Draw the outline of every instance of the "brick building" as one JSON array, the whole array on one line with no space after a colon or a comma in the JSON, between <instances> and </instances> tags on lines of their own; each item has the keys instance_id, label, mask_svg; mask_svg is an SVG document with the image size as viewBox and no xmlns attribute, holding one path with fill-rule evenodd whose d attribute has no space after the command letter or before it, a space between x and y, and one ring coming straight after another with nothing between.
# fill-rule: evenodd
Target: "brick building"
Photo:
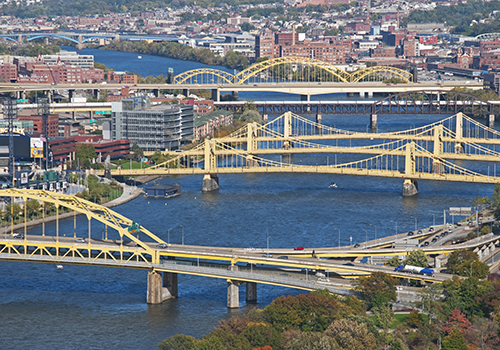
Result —
<instances>
[{"instance_id":1,"label":"brick building","mask_svg":"<svg viewBox=\"0 0 500 350\"><path fill-rule=\"evenodd\" d=\"M108 71L107 77L107 81L109 82L113 82L131 85L137 84L137 75L132 74L128 74L124 72Z\"/></svg>"},{"instance_id":2,"label":"brick building","mask_svg":"<svg viewBox=\"0 0 500 350\"><path fill-rule=\"evenodd\" d=\"M55 114L50 114L47 118L47 128L48 134L43 136L50 137L59 137L59 115ZM41 135L43 132L43 116L34 115L32 116L18 116L19 121L33 121L33 133Z\"/></svg>"},{"instance_id":3,"label":"brick building","mask_svg":"<svg viewBox=\"0 0 500 350\"><path fill-rule=\"evenodd\" d=\"M55 161L60 162L64 162L75 159L76 147L77 144L93 144L97 157L103 161L109 155L111 159L119 159L130 153L130 140L115 140L111 141L103 140L103 135L85 135L83 136L76 136L51 140L49 142L49 147L53 155Z\"/></svg>"},{"instance_id":4,"label":"brick building","mask_svg":"<svg viewBox=\"0 0 500 350\"><path fill-rule=\"evenodd\" d=\"M220 110L222 111L215 111L206 115L202 116L197 116L194 121L194 139L197 140L203 139L209 136L216 136L215 131L221 127L231 125L233 122L233 113L226 111Z\"/></svg>"},{"instance_id":5,"label":"brick building","mask_svg":"<svg viewBox=\"0 0 500 350\"><path fill-rule=\"evenodd\" d=\"M11 63L1 63L0 66L0 78L2 81L9 82L17 82L17 66Z\"/></svg>"}]
</instances>

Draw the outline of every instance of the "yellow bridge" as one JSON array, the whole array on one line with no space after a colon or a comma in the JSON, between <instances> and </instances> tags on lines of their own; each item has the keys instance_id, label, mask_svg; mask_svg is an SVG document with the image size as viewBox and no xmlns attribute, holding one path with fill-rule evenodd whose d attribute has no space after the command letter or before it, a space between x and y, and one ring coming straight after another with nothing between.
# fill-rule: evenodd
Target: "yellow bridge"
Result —
<instances>
[{"instance_id":1,"label":"yellow bridge","mask_svg":"<svg viewBox=\"0 0 500 350\"><path fill-rule=\"evenodd\" d=\"M73 196L38 190L6 189L0 191L1 197L21 198L24 203L24 217L16 226L13 221L0 237L0 260L64 264L72 264L141 269L149 271L147 301L151 303L159 303L171 297L177 296L177 274L179 273L226 279L228 284L228 307L238 307L238 285L247 283L247 300L256 300L256 282L309 290L328 288L333 293L346 294L354 286L350 281L337 278L326 282L308 275L307 271L323 271L339 277L353 278L379 271L387 273L399 278L408 278L407 274L395 271L389 267L364 264L343 265L330 259L319 259L323 257L356 257L382 255L408 255L408 248L387 248L392 238L388 237L361 248L348 247L330 248L310 248L304 251L289 249L275 249L270 251L275 257L265 255L264 249L252 249L175 245L169 244L137 223L105 207ZM424 248L425 253L434 256L460 249L474 249L494 242L498 243L497 238L492 236L477 242L453 246ZM43 204L43 217L39 226L28 231L27 200L35 200ZM74 234L61 234L59 227L60 215L74 217ZM441 283L450 276L437 273L432 276L415 275L411 278ZM81 215L78 226L82 229L82 220L88 224L87 235L76 237L77 215ZM106 231L92 230L92 223L102 223ZM55 229L46 230L46 222L55 220ZM428 231L415 238L423 239L437 232ZM45 213L50 210L54 212L50 219ZM277 255L286 255L288 259L280 259Z\"/></svg>"},{"instance_id":2,"label":"yellow bridge","mask_svg":"<svg viewBox=\"0 0 500 350\"><path fill-rule=\"evenodd\" d=\"M319 124L297 115L288 112L264 125L251 123L224 138L207 139L193 149L182 152L164 152L172 158L165 162L148 168L129 170L123 169L111 170L112 176L157 175L188 175L195 174L204 175L203 190L210 191L218 188L217 174L261 173L320 173L400 178L404 180L403 195L413 195L417 193L417 180L429 180L480 183L496 183L500 181L495 171L492 175L470 170L455 163L459 161L475 161L496 162L500 160L500 153L494 148L500 144L500 133L460 113L454 115L432 124L408 130L388 133L371 133L347 131ZM312 153L337 154L363 154L372 156L368 158L341 164L334 163L327 157L324 164L292 164L288 155ZM382 140L382 143L373 144L375 140Z\"/></svg>"}]
</instances>

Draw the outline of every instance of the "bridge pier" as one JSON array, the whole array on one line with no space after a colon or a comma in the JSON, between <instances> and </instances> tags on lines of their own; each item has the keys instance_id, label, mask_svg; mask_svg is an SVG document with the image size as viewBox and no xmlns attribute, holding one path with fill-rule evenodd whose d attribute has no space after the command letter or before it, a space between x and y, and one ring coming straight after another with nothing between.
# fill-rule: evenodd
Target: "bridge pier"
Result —
<instances>
[{"instance_id":1,"label":"bridge pier","mask_svg":"<svg viewBox=\"0 0 500 350\"><path fill-rule=\"evenodd\" d=\"M268 121L268 114L263 114L262 117L265 123L269 122Z\"/></svg>"},{"instance_id":2,"label":"bridge pier","mask_svg":"<svg viewBox=\"0 0 500 350\"><path fill-rule=\"evenodd\" d=\"M405 197L412 196L418 194L418 185L416 180L410 179L405 179L403 185L402 191L402 195Z\"/></svg>"},{"instance_id":3,"label":"bridge pier","mask_svg":"<svg viewBox=\"0 0 500 350\"><path fill-rule=\"evenodd\" d=\"M373 98L373 91L369 91L368 94L368 98Z\"/></svg>"},{"instance_id":4,"label":"bridge pier","mask_svg":"<svg viewBox=\"0 0 500 350\"><path fill-rule=\"evenodd\" d=\"M219 89L216 88L211 90L212 100L218 102L220 102L220 93Z\"/></svg>"},{"instance_id":5,"label":"bridge pier","mask_svg":"<svg viewBox=\"0 0 500 350\"><path fill-rule=\"evenodd\" d=\"M205 174L203 179L202 182L202 192L209 192L214 191L219 189L219 182L218 178L216 174Z\"/></svg>"},{"instance_id":6,"label":"bridge pier","mask_svg":"<svg viewBox=\"0 0 500 350\"><path fill-rule=\"evenodd\" d=\"M494 128L495 120L495 116L494 114L490 114L489 116L488 123L488 127L490 128Z\"/></svg>"},{"instance_id":7,"label":"bridge pier","mask_svg":"<svg viewBox=\"0 0 500 350\"><path fill-rule=\"evenodd\" d=\"M316 123L318 124L322 124L322 116L319 112L316 116Z\"/></svg>"},{"instance_id":8,"label":"bridge pier","mask_svg":"<svg viewBox=\"0 0 500 350\"><path fill-rule=\"evenodd\" d=\"M458 154L464 153L464 144L462 143L456 143L454 147L454 151L457 155Z\"/></svg>"},{"instance_id":9,"label":"bridge pier","mask_svg":"<svg viewBox=\"0 0 500 350\"><path fill-rule=\"evenodd\" d=\"M360 99L361 98L365 98L365 92L359 92Z\"/></svg>"},{"instance_id":10,"label":"bridge pier","mask_svg":"<svg viewBox=\"0 0 500 350\"><path fill-rule=\"evenodd\" d=\"M444 164L442 162L435 160L433 160L432 169L433 167L433 173L437 174L441 174L444 173Z\"/></svg>"},{"instance_id":11,"label":"bridge pier","mask_svg":"<svg viewBox=\"0 0 500 350\"><path fill-rule=\"evenodd\" d=\"M74 96L75 91L74 89L70 89L69 91L68 89L68 97L70 103L71 101Z\"/></svg>"},{"instance_id":12,"label":"bridge pier","mask_svg":"<svg viewBox=\"0 0 500 350\"><path fill-rule=\"evenodd\" d=\"M49 44L49 39L47 38L44 39L44 44L48 46Z\"/></svg>"},{"instance_id":13,"label":"bridge pier","mask_svg":"<svg viewBox=\"0 0 500 350\"><path fill-rule=\"evenodd\" d=\"M377 124L377 114L370 114L370 128L373 129L377 129L378 125Z\"/></svg>"},{"instance_id":14,"label":"bridge pier","mask_svg":"<svg viewBox=\"0 0 500 350\"><path fill-rule=\"evenodd\" d=\"M20 44L24 43L23 42L22 34L19 34L18 39L18 43Z\"/></svg>"},{"instance_id":15,"label":"bridge pier","mask_svg":"<svg viewBox=\"0 0 500 350\"><path fill-rule=\"evenodd\" d=\"M305 101L309 102L310 100L310 95L300 95L301 97L301 101Z\"/></svg>"},{"instance_id":16,"label":"bridge pier","mask_svg":"<svg viewBox=\"0 0 500 350\"><path fill-rule=\"evenodd\" d=\"M253 282L246 282L246 301L249 302L256 302L257 300L257 283Z\"/></svg>"},{"instance_id":17,"label":"bridge pier","mask_svg":"<svg viewBox=\"0 0 500 350\"><path fill-rule=\"evenodd\" d=\"M235 100L238 100L239 98L239 92L237 91L232 91L232 95Z\"/></svg>"},{"instance_id":18,"label":"bridge pier","mask_svg":"<svg viewBox=\"0 0 500 350\"><path fill-rule=\"evenodd\" d=\"M78 42L77 47L76 45L77 50L82 50L84 47L83 42L82 35L79 35L78 38Z\"/></svg>"},{"instance_id":19,"label":"bridge pier","mask_svg":"<svg viewBox=\"0 0 500 350\"><path fill-rule=\"evenodd\" d=\"M160 90L158 89L153 89L153 95L157 98L161 97L160 96Z\"/></svg>"},{"instance_id":20,"label":"bridge pier","mask_svg":"<svg viewBox=\"0 0 500 350\"><path fill-rule=\"evenodd\" d=\"M159 304L173 297L177 297L177 274L172 273L168 273L168 275L175 275L175 277L170 276L167 278L171 283L175 283L175 287L170 283L170 290L168 284L165 288L164 283L161 273L154 271L148 271L147 288L147 304Z\"/></svg>"},{"instance_id":21,"label":"bridge pier","mask_svg":"<svg viewBox=\"0 0 500 350\"><path fill-rule=\"evenodd\" d=\"M183 90L182 94L187 97L188 97L190 93L189 89L183 89Z\"/></svg>"},{"instance_id":22,"label":"bridge pier","mask_svg":"<svg viewBox=\"0 0 500 350\"><path fill-rule=\"evenodd\" d=\"M230 308L239 308L239 285L242 283L239 281L227 279L228 286L227 289L227 307ZM233 271L238 271L238 266L234 265L228 266L228 270Z\"/></svg>"},{"instance_id":23,"label":"bridge pier","mask_svg":"<svg viewBox=\"0 0 500 350\"><path fill-rule=\"evenodd\" d=\"M100 91L98 89L94 89L92 90L93 96L97 101L100 97Z\"/></svg>"}]
</instances>

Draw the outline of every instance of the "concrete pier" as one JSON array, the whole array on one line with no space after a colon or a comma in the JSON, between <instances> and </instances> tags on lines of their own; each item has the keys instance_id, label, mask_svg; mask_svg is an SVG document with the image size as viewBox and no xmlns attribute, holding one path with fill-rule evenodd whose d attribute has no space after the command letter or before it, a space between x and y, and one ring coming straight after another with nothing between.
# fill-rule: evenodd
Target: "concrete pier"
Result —
<instances>
[{"instance_id":1,"label":"concrete pier","mask_svg":"<svg viewBox=\"0 0 500 350\"><path fill-rule=\"evenodd\" d=\"M214 191L219 189L219 182L218 178L216 174L205 174L205 175L202 181L202 192L207 192Z\"/></svg>"},{"instance_id":2,"label":"concrete pier","mask_svg":"<svg viewBox=\"0 0 500 350\"><path fill-rule=\"evenodd\" d=\"M490 114L488 120L488 127L490 128L494 128L495 120L495 116L494 114Z\"/></svg>"},{"instance_id":3,"label":"concrete pier","mask_svg":"<svg viewBox=\"0 0 500 350\"><path fill-rule=\"evenodd\" d=\"M239 308L239 287L240 281L230 280L228 278L227 297L227 307L230 308ZM232 271L236 271L238 270L238 266L234 265L228 267L228 270Z\"/></svg>"},{"instance_id":4,"label":"concrete pier","mask_svg":"<svg viewBox=\"0 0 500 350\"><path fill-rule=\"evenodd\" d=\"M370 117L370 128L372 129L376 129L378 128L377 119L377 114L371 114Z\"/></svg>"},{"instance_id":5,"label":"concrete pier","mask_svg":"<svg viewBox=\"0 0 500 350\"><path fill-rule=\"evenodd\" d=\"M215 88L216 89L212 89L211 92L212 100L218 102L220 102L220 93L219 89Z\"/></svg>"},{"instance_id":6,"label":"concrete pier","mask_svg":"<svg viewBox=\"0 0 500 350\"><path fill-rule=\"evenodd\" d=\"M147 287L147 303L152 304L159 304L173 297L177 297L177 274L170 273L167 275L176 275L174 276L167 276L170 284L170 288L163 286L163 278L161 273L154 271L148 272Z\"/></svg>"},{"instance_id":7,"label":"concrete pier","mask_svg":"<svg viewBox=\"0 0 500 350\"><path fill-rule=\"evenodd\" d=\"M299 100L304 101L308 101L306 102L310 101L310 95L300 95L301 99Z\"/></svg>"},{"instance_id":8,"label":"concrete pier","mask_svg":"<svg viewBox=\"0 0 500 350\"><path fill-rule=\"evenodd\" d=\"M263 114L262 117L265 123L269 122L268 121L268 114Z\"/></svg>"},{"instance_id":9,"label":"concrete pier","mask_svg":"<svg viewBox=\"0 0 500 350\"><path fill-rule=\"evenodd\" d=\"M416 180L409 179L405 179L403 185L402 194L404 197L408 196L412 196L418 194L418 185Z\"/></svg>"},{"instance_id":10,"label":"concrete pier","mask_svg":"<svg viewBox=\"0 0 500 350\"><path fill-rule=\"evenodd\" d=\"M246 301L249 302L256 302L257 300L257 283L253 282L246 282Z\"/></svg>"},{"instance_id":11,"label":"concrete pier","mask_svg":"<svg viewBox=\"0 0 500 350\"><path fill-rule=\"evenodd\" d=\"M322 124L322 116L319 112L316 116L316 123L318 124Z\"/></svg>"}]
</instances>

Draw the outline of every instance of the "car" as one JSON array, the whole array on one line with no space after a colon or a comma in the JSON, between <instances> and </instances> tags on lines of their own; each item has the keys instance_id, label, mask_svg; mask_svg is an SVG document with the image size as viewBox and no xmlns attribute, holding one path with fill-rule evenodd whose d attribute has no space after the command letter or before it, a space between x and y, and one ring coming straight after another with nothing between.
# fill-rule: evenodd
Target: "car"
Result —
<instances>
[{"instance_id":1,"label":"car","mask_svg":"<svg viewBox=\"0 0 500 350\"><path fill-rule=\"evenodd\" d=\"M268 258L272 258L273 256L273 255L269 253L266 253L261 256Z\"/></svg>"},{"instance_id":2,"label":"car","mask_svg":"<svg viewBox=\"0 0 500 350\"><path fill-rule=\"evenodd\" d=\"M298 251L303 250L304 250L304 247L300 246L293 249L296 250L300 250Z\"/></svg>"},{"instance_id":3,"label":"car","mask_svg":"<svg viewBox=\"0 0 500 350\"><path fill-rule=\"evenodd\" d=\"M415 233L413 231L409 231L407 235L410 236L411 236Z\"/></svg>"},{"instance_id":4,"label":"car","mask_svg":"<svg viewBox=\"0 0 500 350\"><path fill-rule=\"evenodd\" d=\"M435 237L430 241L435 242L438 240L436 237Z\"/></svg>"},{"instance_id":5,"label":"car","mask_svg":"<svg viewBox=\"0 0 500 350\"><path fill-rule=\"evenodd\" d=\"M279 256L278 259L288 259L288 256L284 255L283 256Z\"/></svg>"},{"instance_id":6,"label":"car","mask_svg":"<svg viewBox=\"0 0 500 350\"><path fill-rule=\"evenodd\" d=\"M434 230L433 226L432 228L431 226L429 229L429 232L433 232Z\"/></svg>"},{"instance_id":7,"label":"car","mask_svg":"<svg viewBox=\"0 0 500 350\"><path fill-rule=\"evenodd\" d=\"M321 277L317 279L319 280L317 281L322 282L330 282L329 278L323 277Z\"/></svg>"},{"instance_id":8,"label":"car","mask_svg":"<svg viewBox=\"0 0 500 350\"><path fill-rule=\"evenodd\" d=\"M12 236L13 238L24 239L24 234L22 233L16 232L12 234Z\"/></svg>"},{"instance_id":9,"label":"car","mask_svg":"<svg viewBox=\"0 0 500 350\"><path fill-rule=\"evenodd\" d=\"M440 235L440 237L445 237L447 234L447 232L442 232Z\"/></svg>"},{"instance_id":10,"label":"car","mask_svg":"<svg viewBox=\"0 0 500 350\"><path fill-rule=\"evenodd\" d=\"M447 233L448 231L448 233L452 233L452 229L448 229Z\"/></svg>"},{"instance_id":11,"label":"car","mask_svg":"<svg viewBox=\"0 0 500 350\"><path fill-rule=\"evenodd\" d=\"M423 233L422 230L418 230L417 233L418 234L422 234Z\"/></svg>"},{"instance_id":12,"label":"car","mask_svg":"<svg viewBox=\"0 0 500 350\"><path fill-rule=\"evenodd\" d=\"M161 243L157 244L157 247L161 249L169 248L167 247L169 246L165 243Z\"/></svg>"},{"instance_id":13,"label":"car","mask_svg":"<svg viewBox=\"0 0 500 350\"><path fill-rule=\"evenodd\" d=\"M429 246L429 242L427 241L423 243L423 245L424 247Z\"/></svg>"},{"instance_id":14,"label":"car","mask_svg":"<svg viewBox=\"0 0 500 350\"><path fill-rule=\"evenodd\" d=\"M80 243L85 243L85 239L83 238L77 238L75 241L75 242Z\"/></svg>"},{"instance_id":15,"label":"car","mask_svg":"<svg viewBox=\"0 0 500 350\"><path fill-rule=\"evenodd\" d=\"M360 244L358 243L357 242L354 246L354 248L356 248L360 247Z\"/></svg>"},{"instance_id":16,"label":"car","mask_svg":"<svg viewBox=\"0 0 500 350\"><path fill-rule=\"evenodd\" d=\"M344 263L343 265L348 266L354 266L354 264L349 262L348 263Z\"/></svg>"},{"instance_id":17,"label":"car","mask_svg":"<svg viewBox=\"0 0 500 350\"><path fill-rule=\"evenodd\" d=\"M251 247L247 248L244 248L244 251L252 251L256 249L252 247Z\"/></svg>"}]
</instances>

